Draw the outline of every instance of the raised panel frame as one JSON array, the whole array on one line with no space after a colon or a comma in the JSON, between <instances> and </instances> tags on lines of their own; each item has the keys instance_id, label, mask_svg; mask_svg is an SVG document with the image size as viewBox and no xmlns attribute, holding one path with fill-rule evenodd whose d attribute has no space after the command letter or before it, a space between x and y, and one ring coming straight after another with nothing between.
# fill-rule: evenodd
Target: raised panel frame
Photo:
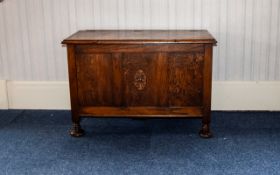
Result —
<instances>
[{"instance_id":1,"label":"raised panel frame","mask_svg":"<svg viewBox=\"0 0 280 175\"><path fill-rule=\"evenodd\" d=\"M75 50L77 70L77 87L79 103L80 108L87 107L118 107L122 108L135 107L158 107L173 108L196 107L201 109L203 105L203 66L205 49L203 44L149 44L139 45L125 45L79 45L75 46ZM146 83L142 90L137 89L135 85L135 75L140 71L145 75ZM178 70L182 73L174 79ZM200 72L198 77L193 77L197 71ZM98 79L102 80L99 84L95 83ZM154 47L156 51L149 49ZM91 75L87 71L91 70ZM182 94L185 89L186 94ZM184 74L191 74L189 76ZM83 72L80 76L80 72Z\"/></svg>"}]
</instances>

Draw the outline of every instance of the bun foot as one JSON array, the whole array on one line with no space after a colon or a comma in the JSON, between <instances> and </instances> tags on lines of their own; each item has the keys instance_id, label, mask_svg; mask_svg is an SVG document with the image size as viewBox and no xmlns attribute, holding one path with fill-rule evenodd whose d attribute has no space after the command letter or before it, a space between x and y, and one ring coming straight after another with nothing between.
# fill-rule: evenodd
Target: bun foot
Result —
<instances>
[{"instance_id":1,"label":"bun foot","mask_svg":"<svg viewBox=\"0 0 280 175\"><path fill-rule=\"evenodd\" d=\"M209 138L213 137L212 133L210 131L209 124L203 124L202 128L199 133L200 137L203 138Z\"/></svg>"},{"instance_id":2,"label":"bun foot","mask_svg":"<svg viewBox=\"0 0 280 175\"><path fill-rule=\"evenodd\" d=\"M80 137L84 135L84 130L81 128L80 124L78 124L74 123L72 126L72 127L69 132L71 136L76 137Z\"/></svg>"}]
</instances>

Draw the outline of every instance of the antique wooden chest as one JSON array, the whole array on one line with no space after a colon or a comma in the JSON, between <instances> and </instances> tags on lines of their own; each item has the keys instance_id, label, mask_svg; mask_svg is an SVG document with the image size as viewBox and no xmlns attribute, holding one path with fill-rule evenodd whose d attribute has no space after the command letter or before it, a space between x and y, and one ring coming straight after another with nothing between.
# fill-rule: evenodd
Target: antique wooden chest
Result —
<instances>
[{"instance_id":1,"label":"antique wooden chest","mask_svg":"<svg viewBox=\"0 0 280 175\"><path fill-rule=\"evenodd\" d=\"M200 117L202 120L202 128L199 135L206 138L211 137L210 126L211 98L212 58L212 47L216 44L216 40L205 30L87 30L78 32L61 42L67 45L69 78L73 126L70 131L71 136L81 136L84 132L80 125L80 117L167 117L171 118L178 117Z\"/></svg>"}]
</instances>

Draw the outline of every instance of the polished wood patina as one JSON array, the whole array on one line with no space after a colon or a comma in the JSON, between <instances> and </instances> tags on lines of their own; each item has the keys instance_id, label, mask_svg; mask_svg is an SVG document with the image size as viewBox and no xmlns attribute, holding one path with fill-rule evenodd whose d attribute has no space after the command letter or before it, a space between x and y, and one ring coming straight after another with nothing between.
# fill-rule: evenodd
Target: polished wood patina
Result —
<instances>
[{"instance_id":1,"label":"polished wood patina","mask_svg":"<svg viewBox=\"0 0 280 175\"><path fill-rule=\"evenodd\" d=\"M212 67L212 50L217 41L205 30L87 30L78 32L61 42L67 45L68 55L68 63L72 118L73 125L70 131L71 136L81 136L84 132L80 125L80 118L85 116L94 117L167 117L171 118L176 117L197 117L202 118L202 128L200 132L201 137L208 138L212 136L210 129L211 95Z\"/></svg>"}]
</instances>

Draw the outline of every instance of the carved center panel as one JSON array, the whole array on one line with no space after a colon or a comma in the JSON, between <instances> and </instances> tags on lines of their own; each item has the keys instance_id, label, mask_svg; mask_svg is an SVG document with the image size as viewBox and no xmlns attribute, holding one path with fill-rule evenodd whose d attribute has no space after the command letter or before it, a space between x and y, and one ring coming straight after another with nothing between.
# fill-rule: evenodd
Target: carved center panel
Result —
<instances>
[{"instance_id":1,"label":"carved center panel","mask_svg":"<svg viewBox=\"0 0 280 175\"><path fill-rule=\"evenodd\" d=\"M139 69L140 70L137 70L134 76L134 84L137 89L137 90L141 91L142 89L143 91L146 86L147 82L147 78L143 70Z\"/></svg>"}]
</instances>

